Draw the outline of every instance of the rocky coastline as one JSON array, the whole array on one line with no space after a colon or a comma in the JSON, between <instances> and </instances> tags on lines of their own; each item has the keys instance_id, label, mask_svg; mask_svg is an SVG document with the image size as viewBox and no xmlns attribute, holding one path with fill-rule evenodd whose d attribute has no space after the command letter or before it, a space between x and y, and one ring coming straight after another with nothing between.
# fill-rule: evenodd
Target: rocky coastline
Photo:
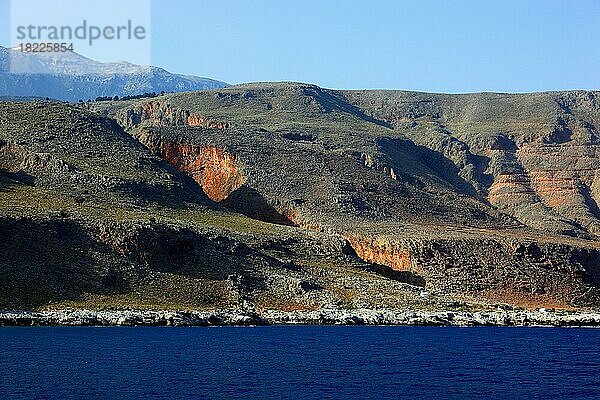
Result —
<instances>
[{"instance_id":1,"label":"rocky coastline","mask_svg":"<svg viewBox=\"0 0 600 400\"><path fill-rule=\"evenodd\" d=\"M539 326L562 327L591 327L600 326L600 312L578 312L542 309L534 310L505 310L472 312L466 311L423 311L358 309L352 310L342 310L336 309L309 311L291 311L267 310L260 312L236 310L190 311L144 311L134 310L102 311L68 309L51 311L0 311L0 326L255 326L278 325L394 325L417 326Z\"/></svg>"}]
</instances>

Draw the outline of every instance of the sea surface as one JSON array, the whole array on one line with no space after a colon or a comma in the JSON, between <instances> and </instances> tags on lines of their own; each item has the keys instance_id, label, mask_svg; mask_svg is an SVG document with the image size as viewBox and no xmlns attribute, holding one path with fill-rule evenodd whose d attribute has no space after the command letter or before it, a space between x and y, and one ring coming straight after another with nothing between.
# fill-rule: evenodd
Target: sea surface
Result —
<instances>
[{"instance_id":1,"label":"sea surface","mask_svg":"<svg viewBox=\"0 0 600 400\"><path fill-rule=\"evenodd\" d=\"M0 327L0 399L227 399L231 398L248 399L422 399L600 399L600 329L487 327L483 328L425 327L274 326L270 327L217 327L213 328L117 327L112 328L74 327Z\"/></svg>"}]
</instances>

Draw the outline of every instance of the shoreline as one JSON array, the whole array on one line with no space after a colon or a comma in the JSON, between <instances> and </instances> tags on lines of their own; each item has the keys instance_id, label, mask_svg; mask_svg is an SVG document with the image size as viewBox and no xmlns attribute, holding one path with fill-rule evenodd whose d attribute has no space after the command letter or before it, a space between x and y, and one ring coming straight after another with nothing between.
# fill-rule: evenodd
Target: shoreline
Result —
<instances>
[{"instance_id":1,"label":"shoreline","mask_svg":"<svg viewBox=\"0 0 600 400\"><path fill-rule=\"evenodd\" d=\"M52 311L0 311L0 326L197 326L262 326L285 325L380 325L403 326L522 326L575 327L600 327L600 312L578 312L551 310L506 310L469 312L465 311L424 311L355 309L351 310L328 309L313 311L290 311L266 310L261 312L238 310L188 311L138 311L134 310L102 311L68 309Z\"/></svg>"}]
</instances>

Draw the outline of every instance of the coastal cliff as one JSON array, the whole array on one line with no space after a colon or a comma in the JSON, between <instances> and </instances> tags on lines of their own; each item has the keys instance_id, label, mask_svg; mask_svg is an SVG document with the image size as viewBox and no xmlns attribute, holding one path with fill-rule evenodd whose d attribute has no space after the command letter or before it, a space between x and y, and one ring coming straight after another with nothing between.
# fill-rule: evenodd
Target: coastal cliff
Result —
<instances>
[{"instance_id":1,"label":"coastal cliff","mask_svg":"<svg viewBox=\"0 0 600 400\"><path fill-rule=\"evenodd\" d=\"M246 309L306 313L381 310L418 313L455 312L475 313L508 305L524 312L546 307L581 313L592 312L600 306L600 242L597 237L600 164L597 129L600 113L595 92L566 92L514 95L490 94L446 95L385 91L333 91L306 84L244 84L217 90L76 105L52 102L0 103L0 250L0 309L45 312L64 309L117 310L235 310ZM461 310L446 307L459 301Z\"/></svg>"}]
</instances>

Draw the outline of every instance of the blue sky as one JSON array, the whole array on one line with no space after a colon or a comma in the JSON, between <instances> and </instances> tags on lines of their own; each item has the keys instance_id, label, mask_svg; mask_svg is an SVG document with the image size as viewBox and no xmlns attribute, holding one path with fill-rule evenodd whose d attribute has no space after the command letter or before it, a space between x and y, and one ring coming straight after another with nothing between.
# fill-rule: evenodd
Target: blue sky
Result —
<instances>
[{"instance_id":1,"label":"blue sky","mask_svg":"<svg viewBox=\"0 0 600 400\"><path fill-rule=\"evenodd\" d=\"M346 1L196 0L152 0L151 59L154 64L175 72L212 77L231 83L286 80L310 82L332 88L369 88L402 89L452 93L482 91L520 92L569 89L600 89L600 0L561 0L445 1L435 0L413 1ZM6 44L7 28L4 24L1 43ZM0 0L0 4L6 11L8 0ZM98 58L109 59L111 55L107 48L107 54Z\"/></svg>"}]
</instances>

